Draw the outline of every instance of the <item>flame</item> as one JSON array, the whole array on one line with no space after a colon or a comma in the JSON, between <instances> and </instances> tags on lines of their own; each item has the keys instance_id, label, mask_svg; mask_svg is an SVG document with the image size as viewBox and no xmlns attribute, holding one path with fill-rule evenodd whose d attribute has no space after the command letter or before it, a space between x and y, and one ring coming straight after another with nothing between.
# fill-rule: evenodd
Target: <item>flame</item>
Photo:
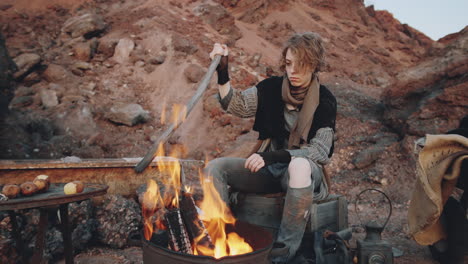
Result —
<instances>
[{"instance_id":1,"label":"flame","mask_svg":"<svg viewBox=\"0 0 468 264\"><path fill-rule=\"evenodd\" d=\"M226 256L230 256L247 253L253 251L252 247L235 233L231 233L226 236L226 224L234 225L236 221L228 207L221 198L218 192L217 192L211 179L203 177L201 181L204 197L203 201L200 204L200 208L203 213L199 216L205 225L214 245L214 249L198 244L201 238L201 237L196 238L195 241L196 249L195 254L199 254L219 258Z\"/></svg>"},{"instance_id":2,"label":"flame","mask_svg":"<svg viewBox=\"0 0 468 264\"><path fill-rule=\"evenodd\" d=\"M233 232L226 234L226 224L234 225L236 221L229 208L224 202L215 188L212 179L203 176L200 171L200 176L204 199L200 204L201 213L200 218L203 222L214 246L202 244L203 234L193 240L194 255L203 255L218 258L248 253L253 251L252 247L247 243L237 234ZM181 178L182 168L178 158L184 157L187 152L183 145L177 144L172 145L169 157L165 156L164 144L160 144L157 149L155 161L158 169L163 176L161 182L164 187L164 191L160 191L158 186L154 180L149 180L147 190L144 195L142 208L144 219L144 234L146 239L150 241L154 228L161 230L167 229L164 223L164 209L179 208L179 199L182 186ZM187 110L185 106L175 104L173 107L172 112L171 122L176 126L183 122L187 114ZM166 103L163 102L161 117L162 125L166 120ZM185 192L190 193L192 187L184 185Z\"/></svg>"},{"instance_id":3,"label":"flame","mask_svg":"<svg viewBox=\"0 0 468 264\"><path fill-rule=\"evenodd\" d=\"M153 231L153 219L154 213L158 210L163 207L163 202L159 190L157 183L153 180L149 180L147 184L147 189L143 197L142 208L142 212L144 219L144 235L147 240L151 238Z\"/></svg>"},{"instance_id":4,"label":"flame","mask_svg":"<svg viewBox=\"0 0 468 264\"><path fill-rule=\"evenodd\" d=\"M185 105L175 104L174 103L172 113L171 122L175 125L177 125L181 123L185 120L187 113L187 109Z\"/></svg>"}]
</instances>

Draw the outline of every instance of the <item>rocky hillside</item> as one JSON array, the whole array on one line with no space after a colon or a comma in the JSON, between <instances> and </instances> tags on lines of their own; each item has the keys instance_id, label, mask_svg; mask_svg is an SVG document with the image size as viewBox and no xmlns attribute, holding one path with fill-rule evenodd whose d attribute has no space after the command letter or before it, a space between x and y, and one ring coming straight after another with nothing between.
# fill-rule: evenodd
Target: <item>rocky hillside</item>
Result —
<instances>
[{"instance_id":1,"label":"rocky hillside","mask_svg":"<svg viewBox=\"0 0 468 264\"><path fill-rule=\"evenodd\" d=\"M85 158L139 157L144 156L156 139L166 128L175 104L183 104L191 98L210 62L208 55L214 42L227 43L230 49L230 70L233 86L244 89L271 75L280 74L277 66L282 43L294 32L313 31L320 33L326 44L327 64L320 76L321 82L328 86L339 100L335 153L329 169L334 181L333 191L352 197L366 187L382 187L402 211L389 231L399 233L407 229L404 213L414 179L414 157L412 150L414 140L426 133L442 133L457 126L461 117L467 113L468 28L435 42L413 28L394 19L390 13L363 6L363 0L288 0L239 1L235 0L190 1L176 0L97 0L93 1L77 0L4 0L0 5L0 88L2 92L0 130L0 159L55 159L70 156ZM175 145L185 145L186 158L203 160L223 156L246 156L258 136L251 131L253 120L236 118L223 112L215 98L216 88L214 77L210 89L188 118L168 142L167 149Z\"/></svg>"}]
</instances>

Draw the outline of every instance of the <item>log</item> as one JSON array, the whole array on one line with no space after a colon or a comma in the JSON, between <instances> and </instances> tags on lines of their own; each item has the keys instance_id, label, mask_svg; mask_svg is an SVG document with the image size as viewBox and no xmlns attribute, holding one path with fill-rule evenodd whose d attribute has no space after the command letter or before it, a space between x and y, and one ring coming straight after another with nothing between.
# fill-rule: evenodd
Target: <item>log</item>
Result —
<instances>
[{"instance_id":1,"label":"log","mask_svg":"<svg viewBox=\"0 0 468 264\"><path fill-rule=\"evenodd\" d=\"M183 193L181 201L180 207L190 240L194 245L194 240L199 237L202 236L198 243L203 246L214 250L214 246L212 240L202 220L200 220L198 212L192 195L188 193Z\"/></svg>"},{"instance_id":2,"label":"log","mask_svg":"<svg viewBox=\"0 0 468 264\"><path fill-rule=\"evenodd\" d=\"M169 234L169 243L171 250L178 252L189 254L193 254L193 252L189 237L185 226L182 217L180 209L176 208L173 209L169 209L167 213L165 214L165 218Z\"/></svg>"}]
</instances>

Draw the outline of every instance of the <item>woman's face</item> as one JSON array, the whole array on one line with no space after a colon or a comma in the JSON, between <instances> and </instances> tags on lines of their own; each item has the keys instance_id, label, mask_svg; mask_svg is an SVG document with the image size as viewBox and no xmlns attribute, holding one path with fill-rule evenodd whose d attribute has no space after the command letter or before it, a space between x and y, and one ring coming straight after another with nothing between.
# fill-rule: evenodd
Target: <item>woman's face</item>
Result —
<instances>
[{"instance_id":1,"label":"woman's face","mask_svg":"<svg viewBox=\"0 0 468 264\"><path fill-rule=\"evenodd\" d=\"M312 69L311 67L304 69L300 69L298 61L296 60L296 56L292 53L290 49L288 49L286 54L285 63L285 67L287 75L288 78L291 84L292 85L298 87L306 87L310 84L315 67Z\"/></svg>"}]
</instances>

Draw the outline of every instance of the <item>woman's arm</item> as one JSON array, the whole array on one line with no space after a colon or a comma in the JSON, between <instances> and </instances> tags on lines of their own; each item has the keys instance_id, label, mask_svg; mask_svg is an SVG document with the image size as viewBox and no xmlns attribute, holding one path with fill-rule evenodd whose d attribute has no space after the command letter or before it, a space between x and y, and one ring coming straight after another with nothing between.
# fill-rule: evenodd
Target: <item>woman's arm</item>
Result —
<instances>
[{"instance_id":1,"label":"woman's arm","mask_svg":"<svg viewBox=\"0 0 468 264\"><path fill-rule=\"evenodd\" d=\"M252 87L244 91L239 91L231 87L228 69L228 47L223 44L215 43L209 57L213 58L217 55L221 55L222 57L220 62L216 70L218 75L218 81L219 99L223 109L232 114L244 118L252 117L255 115L257 108L257 91L256 87Z\"/></svg>"},{"instance_id":2,"label":"woman's arm","mask_svg":"<svg viewBox=\"0 0 468 264\"><path fill-rule=\"evenodd\" d=\"M309 143L304 145L299 149L291 150L287 150L292 157L304 157L309 159L319 164L325 165L329 163L330 161L329 155L330 151L333 141L334 134L332 128L329 127L319 128L315 136L311 139Z\"/></svg>"}]
</instances>

